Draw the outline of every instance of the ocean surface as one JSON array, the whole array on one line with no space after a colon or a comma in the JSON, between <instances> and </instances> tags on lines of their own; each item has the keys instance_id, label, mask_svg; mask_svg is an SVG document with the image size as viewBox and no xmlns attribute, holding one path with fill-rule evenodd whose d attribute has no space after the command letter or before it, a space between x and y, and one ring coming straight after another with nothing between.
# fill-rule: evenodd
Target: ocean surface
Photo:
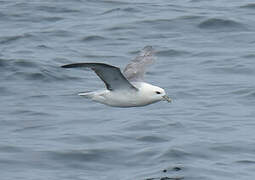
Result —
<instances>
[{"instance_id":1,"label":"ocean surface","mask_svg":"<svg viewBox=\"0 0 255 180\"><path fill-rule=\"evenodd\" d=\"M255 180L255 2L251 0L178 0L165 1L125 0L20 0L13 1L0 0L0 172L1 180L155 180ZM74 69L61 69L61 65L78 62L104 62L123 68L145 45L152 45L156 51L157 61L146 73L146 81L150 83L164 88L173 101L172 103L161 102L138 108L116 108L103 105L78 96L78 92L93 90L104 88L103 84L93 71Z\"/></svg>"}]
</instances>

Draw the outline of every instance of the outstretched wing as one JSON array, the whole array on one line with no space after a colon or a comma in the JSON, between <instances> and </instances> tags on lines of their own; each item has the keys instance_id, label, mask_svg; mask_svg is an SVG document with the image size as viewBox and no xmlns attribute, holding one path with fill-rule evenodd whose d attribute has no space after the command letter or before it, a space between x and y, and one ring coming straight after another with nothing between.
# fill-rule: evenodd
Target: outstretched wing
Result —
<instances>
[{"instance_id":1,"label":"outstretched wing","mask_svg":"<svg viewBox=\"0 0 255 180\"><path fill-rule=\"evenodd\" d=\"M155 52L152 46L145 46L138 56L127 65L124 70L123 73L126 78L131 81L142 81L143 79L146 67L154 62L155 60L154 54Z\"/></svg>"},{"instance_id":2,"label":"outstretched wing","mask_svg":"<svg viewBox=\"0 0 255 180\"><path fill-rule=\"evenodd\" d=\"M83 68L81 67L91 68L100 78L105 84L107 89L113 91L119 89L130 89L137 90L123 75L118 67L112 66L107 64L99 63L75 63L73 64L69 64L61 66L63 68Z\"/></svg>"}]
</instances>

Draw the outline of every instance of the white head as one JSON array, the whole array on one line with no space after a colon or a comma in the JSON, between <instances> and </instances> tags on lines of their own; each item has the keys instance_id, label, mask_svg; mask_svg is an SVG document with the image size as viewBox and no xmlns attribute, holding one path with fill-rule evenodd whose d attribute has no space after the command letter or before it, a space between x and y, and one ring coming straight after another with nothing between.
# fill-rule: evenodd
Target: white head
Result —
<instances>
[{"instance_id":1,"label":"white head","mask_svg":"<svg viewBox=\"0 0 255 180\"><path fill-rule=\"evenodd\" d=\"M147 83L143 83L141 87L138 89L142 92L140 93L146 94L146 96L147 100L151 102L152 103L157 102L163 100L167 100L165 101L171 102L172 100L166 95L165 90L159 87L155 86L152 85Z\"/></svg>"}]
</instances>

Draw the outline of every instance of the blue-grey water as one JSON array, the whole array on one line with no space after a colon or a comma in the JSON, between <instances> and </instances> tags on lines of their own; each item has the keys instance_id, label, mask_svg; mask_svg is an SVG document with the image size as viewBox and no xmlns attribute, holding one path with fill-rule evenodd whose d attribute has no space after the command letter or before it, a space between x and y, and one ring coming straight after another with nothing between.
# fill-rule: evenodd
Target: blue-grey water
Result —
<instances>
[{"instance_id":1,"label":"blue-grey water","mask_svg":"<svg viewBox=\"0 0 255 180\"><path fill-rule=\"evenodd\" d=\"M1 180L156 180L178 180L182 179L193 180L250 180L255 178L255 2L250 0L174 0L170 1L120 0L54 0L18 0L14 1L0 0L0 172ZM123 68L146 45L152 45L157 52L157 62L151 67L146 75L147 82L164 88L172 99L173 103L160 102L148 106L136 108L112 108L77 96L78 92L103 88L105 86L93 72L75 69L60 69L63 64L79 62L104 62Z\"/></svg>"}]
</instances>

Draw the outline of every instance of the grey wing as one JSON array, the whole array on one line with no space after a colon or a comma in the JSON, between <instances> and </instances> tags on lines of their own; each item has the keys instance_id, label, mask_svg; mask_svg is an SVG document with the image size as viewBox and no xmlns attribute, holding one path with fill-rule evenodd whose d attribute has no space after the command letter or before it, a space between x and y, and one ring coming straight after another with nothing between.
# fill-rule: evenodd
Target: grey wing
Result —
<instances>
[{"instance_id":1,"label":"grey wing","mask_svg":"<svg viewBox=\"0 0 255 180\"><path fill-rule=\"evenodd\" d=\"M91 68L100 78L105 84L107 89L112 91L118 89L130 89L137 90L123 75L118 67L112 66L107 64L99 63L75 63L73 64L69 64L61 66L63 68L83 68L81 67Z\"/></svg>"},{"instance_id":2,"label":"grey wing","mask_svg":"<svg viewBox=\"0 0 255 180\"><path fill-rule=\"evenodd\" d=\"M123 73L126 78L131 81L142 81L144 76L145 71L147 66L151 64L155 61L155 57L154 56L155 52L152 46L145 46L138 56L127 65L124 70Z\"/></svg>"}]
</instances>

